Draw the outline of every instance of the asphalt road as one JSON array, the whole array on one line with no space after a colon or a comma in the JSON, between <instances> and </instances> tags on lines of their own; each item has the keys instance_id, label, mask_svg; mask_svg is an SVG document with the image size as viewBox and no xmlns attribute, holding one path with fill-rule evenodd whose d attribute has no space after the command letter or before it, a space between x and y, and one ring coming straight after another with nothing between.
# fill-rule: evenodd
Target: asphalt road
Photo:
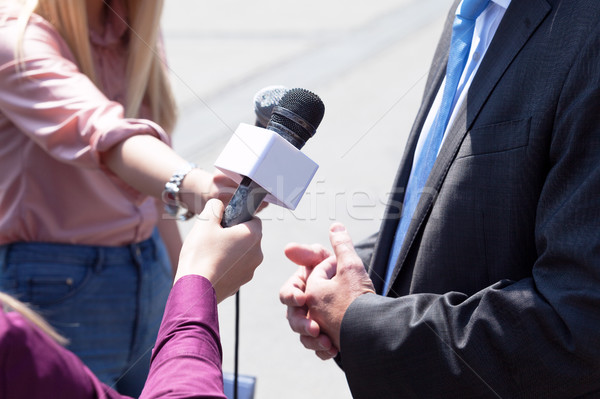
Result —
<instances>
[{"instance_id":1,"label":"asphalt road","mask_svg":"<svg viewBox=\"0 0 600 399\"><path fill-rule=\"evenodd\" d=\"M451 0L381 0L372 3L359 0L307 0L287 3L270 0L236 1L177 0L166 2L163 29L173 85L180 109L180 118L174 137L174 148L186 158L211 171L217 156L239 123L254 123L252 101L254 94L263 87L276 84L309 89L321 97L326 107L325 117L317 133L302 150L321 166L295 212L272 206L262 213L264 262L257 271L254 280L241 289L241 315L240 372L257 377L256 398L351 398L343 372L331 361L324 362L303 348L286 323L284 307L278 301L278 290L296 268L283 256L283 248L289 241L328 244L327 228L334 221L342 222L357 242L378 230L386 199L422 94L427 71ZM234 300L230 298L219 306L225 372L233 369ZM190 222L179 224L184 236L191 226Z\"/></svg>"}]
</instances>

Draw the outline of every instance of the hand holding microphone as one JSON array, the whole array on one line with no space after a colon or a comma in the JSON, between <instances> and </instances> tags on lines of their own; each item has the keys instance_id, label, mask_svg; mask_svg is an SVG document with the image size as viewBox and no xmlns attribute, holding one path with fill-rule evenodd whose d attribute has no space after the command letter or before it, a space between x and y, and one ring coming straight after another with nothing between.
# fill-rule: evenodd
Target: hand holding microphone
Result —
<instances>
[{"instance_id":1,"label":"hand holding microphone","mask_svg":"<svg viewBox=\"0 0 600 399\"><path fill-rule=\"evenodd\" d=\"M221 231L235 230L238 224L250 221L267 195L278 204L294 209L315 173L318 166L299 151L308 139L313 136L324 115L324 105L318 96L304 89L294 89L288 90L282 87L268 87L255 95L256 126L241 124L236 131L215 163L216 167L232 178L242 179L238 188L226 208L221 223L221 227L230 227ZM239 291L236 295L236 315L233 393L237 398L238 380L238 373ZM284 178L288 187L280 187Z\"/></svg>"},{"instance_id":2,"label":"hand holding microphone","mask_svg":"<svg viewBox=\"0 0 600 399\"><path fill-rule=\"evenodd\" d=\"M295 172L289 170L291 165L285 165L281 162L287 155L290 162L299 162L298 173L305 175L309 174L308 180L302 190L302 194L316 170L315 166L312 171L306 169L312 166L298 157L299 150L303 147L307 140L313 136L324 115L324 105L318 96L307 90L298 88L288 90L279 86L272 86L264 89L255 96L255 109L257 117L256 125L263 127L266 120L265 114L270 113L270 118L266 125L266 130L276 133L294 148L292 149L279 145L266 150L265 158L279 160L271 162L271 166L276 170L268 170L271 176L265 177L265 169L261 171L263 180L277 180L272 177L291 178L290 173ZM267 194L275 195L271 186L271 192L244 174L242 180L227 207L222 222L222 226L227 227L242 223L251 219ZM295 198L291 207L295 207L300 198ZM246 145L246 153L250 147L249 143L241 143ZM219 168L219 159L215 165ZM272 107L272 112L267 111Z\"/></svg>"},{"instance_id":3,"label":"hand holding microphone","mask_svg":"<svg viewBox=\"0 0 600 399\"><path fill-rule=\"evenodd\" d=\"M195 220L194 225L183 244L179 260L175 281L186 275L194 274L203 276L209 280L214 288L218 303L237 292L240 287L252 279L255 269L261 264L263 257L261 248L262 226L260 219L256 218L243 225L234 226L225 230L219 226L224 208L223 202L216 199L211 199L207 203L199 218Z\"/></svg>"}]
</instances>

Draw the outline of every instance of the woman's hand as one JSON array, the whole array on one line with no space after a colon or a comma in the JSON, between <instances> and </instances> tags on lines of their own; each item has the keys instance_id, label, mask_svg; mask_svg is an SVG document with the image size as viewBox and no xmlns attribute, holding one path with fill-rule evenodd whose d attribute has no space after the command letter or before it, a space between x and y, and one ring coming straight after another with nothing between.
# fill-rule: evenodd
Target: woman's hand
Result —
<instances>
[{"instance_id":1,"label":"woman's hand","mask_svg":"<svg viewBox=\"0 0 600 399\"><path fill-rule=\"evenodd\" d=\"M238 186L234 181L224 174L219 171L211 173L201 169L193 169L183 180L179 195L182 203L187 209L191 209L195 214L200 214L209 200L215 198L227 204L233 195Z\"/></svg>"},{"instance_id":2,"label":"woman's hand","mask_svg":"<svg viewBox=\"0 0 600 399\"><path fill-rule=\"evenodd\" d=\"M193 169L183 181L180 193L180 198L186 209L190 209L198 214L202 212L206 203L213 198L217 198L225 204L228 204L239 185L225 174L217 170L212 174L201 169ZM257 213L267 207L268 202L262 202L256 212Z\"/></svg>"},{"instance_id":3,"label":"woman's hand","mask_svg":"<svg viewBox=\"0 0 600 399\"><path fill-rule=\"evenodd\" d=\"M175 153L167 144L148 134L131 136L102 153L102 161L105 165L109 169L132 187L144 194L153 196L163 201L163 190L174 172L185 168L189 163ZM211 173L201 169L195 168L187 174L181 183L179 198L184 207L197 214L201 213L209 199L218 198L225 203L229 202L238 185L224 174L218 171Z\"/></svg>"},{"instance_id":4,"label":"woman's hand","mask_svg":"<svg viewBox=\"0 0 600 399\"><path fill-rule=\"evenodd\" d=\"M213 199L208 201L202 213L196 217L195 225L185 239L179 260L175 281L185 275L194 274L203 276L211 282L216 292L218 303L237 292L240 286L248 282L252 279L255 270L264 259L260 245L262 236L262 225L260 219L256 218L244 223L227 228L223 228L220 224L224 209L224 204L219 200Z\"/></svg>"}]
</instances>

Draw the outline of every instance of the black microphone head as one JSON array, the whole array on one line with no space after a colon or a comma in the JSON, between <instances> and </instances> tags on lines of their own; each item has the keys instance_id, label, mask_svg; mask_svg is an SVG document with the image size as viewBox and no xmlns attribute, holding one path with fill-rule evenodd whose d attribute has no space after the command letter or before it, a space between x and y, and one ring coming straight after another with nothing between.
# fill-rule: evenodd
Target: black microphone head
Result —
<instances>
[{"instance_id":1,"label":"black microphone head","mask_svg":"<svg viewBox=\"0 0 600 399\"><path fill-rule=\"evenodd\" d=\"M269 126L274 127L283 126L285 131L291 131L293 138L288 137L284 134L281 135L298 148L303 146L307 140L311 138L315 133L324 116L325 108L323 103L317 95L307 90L299 88L295 88L289 90L281 99L278 106L274 107Z\"/></svg>"},{"instance_id":2,"label":"black microphone head","mask_svg":"<svg viewBox=\"0 0 600 399\"><path fill-rule=\"evenodd\" d=\"M254 108L256 116L256 121L255 125L259 127L265 128L269 122L274 107L278 105L283 96L290 90L284 86L276 85L268 86L258 91L254 97Z\"/></svg>"}]
</instances>

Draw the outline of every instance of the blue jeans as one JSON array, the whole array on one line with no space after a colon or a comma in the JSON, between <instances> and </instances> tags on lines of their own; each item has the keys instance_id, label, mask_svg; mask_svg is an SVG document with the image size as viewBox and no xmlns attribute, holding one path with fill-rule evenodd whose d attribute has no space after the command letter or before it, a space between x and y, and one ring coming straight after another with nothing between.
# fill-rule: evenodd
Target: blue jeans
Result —
<instances>
[{"instance_id":1,"label":"blue jeans","mask_svg":"<svg viewBox=\"0 0 600 399\"><path fill-rule=\"evenodd\" d=\"M150 356L162 318L164 308L172 283L172 272L164 245L156 230L151 238L140 243L119 247L110 247L39 243L17 243L0 246L0 289L31 305L38 312L60 333L71 341L67 348L77 354L88 367L104 382L126 395L139 396L148 372Z\"/></svg>"}]
</instances>

